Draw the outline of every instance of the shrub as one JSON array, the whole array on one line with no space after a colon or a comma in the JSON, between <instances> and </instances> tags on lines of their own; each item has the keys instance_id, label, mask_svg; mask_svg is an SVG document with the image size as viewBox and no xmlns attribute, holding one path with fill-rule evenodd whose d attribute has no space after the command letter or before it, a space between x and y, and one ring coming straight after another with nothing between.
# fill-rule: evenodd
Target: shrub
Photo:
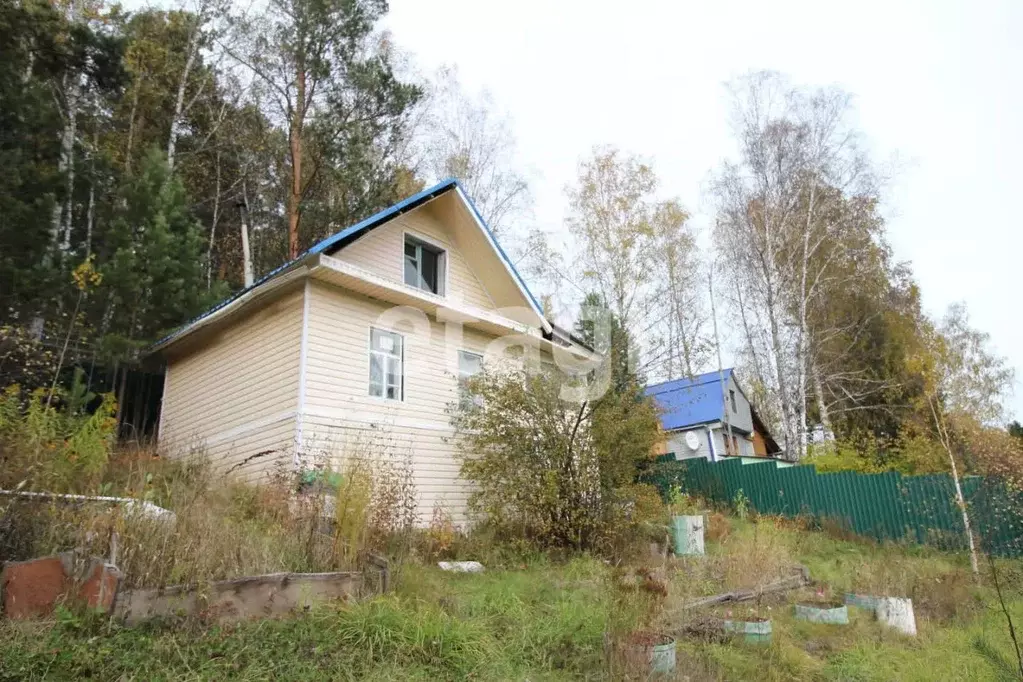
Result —
<instances>
[{"instance_id":1,"label":"shrub","mask_svg":"<svg viewBox=\"0 0 1023 682\"><path fill-rule=\"evenodd\" d=\"M53 492L95 492L115 442L116 422L116 403L111 393L99 398L85 389L80 369L76 371L71 389L55 388L51 394L41 388L26 396L17 385L10 386L0 393L0 486L42 490ZM98 400L99 404L90 412L88 408Z\"/></svg>"},{"instance_id":2,"label":"shrub","mask_svg":"<svg viewBox=\"0 0 1023 682\"><path fill-rule=\"evenodd\" d=\"M638 523L634 483L638 462L649 459L659 436L656 410L634 385L629 390L611 393L596 401L572 402L561 397L564 378L551 369L531 373L487 368L468 382L468 390L476 397L453 415L463 457L461 475L475 485L469 499L469 511L508 538L521 538L541 548L606 549L617 543L613 535Z\"/></svg>"},{"instance_id":3,"label":"shrub","mask_svg":"<svg viewBox=\"0 0 1023 682\"><path fill-rule=\"evenodd\" d=\"M450 513L440 505L434 505L430 522L423 535L422 550L425 556L429 558L437 557L448 558L450 552L459 538L458 530L454 523Z\"/></svg>"}]
</instances>

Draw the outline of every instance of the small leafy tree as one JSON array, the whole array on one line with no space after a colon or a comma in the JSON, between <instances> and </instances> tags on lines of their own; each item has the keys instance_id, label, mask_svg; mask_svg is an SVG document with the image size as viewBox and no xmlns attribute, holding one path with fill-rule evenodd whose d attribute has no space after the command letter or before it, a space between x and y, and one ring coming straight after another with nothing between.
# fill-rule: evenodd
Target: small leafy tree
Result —
<instances>
[{"instance_id":1,"label":"small leafy tree","mask_svg":"<svg viewBox=\"0 0 1023 682\"><path fill-rule=\"evenodd\" d=\"M541 548L606 549L622 526L634 520L636 464L650 457L659 434L656 410L638 391L613 391L596 401L572 402L562 398L562 388L567 379L551 368L532 373L487 367L468 382L468 389L476 398L453 415L463 459L461 474L475 486L469 500L470 511L497 530L499 536L520 538Z\"/></svg>"}]
</instances>

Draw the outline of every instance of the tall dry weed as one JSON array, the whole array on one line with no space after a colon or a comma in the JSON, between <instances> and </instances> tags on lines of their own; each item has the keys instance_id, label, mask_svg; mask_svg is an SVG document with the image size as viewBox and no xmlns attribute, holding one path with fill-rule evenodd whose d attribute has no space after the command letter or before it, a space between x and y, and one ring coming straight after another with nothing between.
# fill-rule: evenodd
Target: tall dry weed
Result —
<instances>
[{"instance_id":1,"label":"tall dry weed","mask_svg":"<svg viewBox=\"0 0 1023 682\"><path fill-rule=\"evenodd\" d=\"M729 589L748 589L759 591L771 583L788 575L795 562L782 536L782 531L771 517L761 517L742 532L732 533L721 542L723 551L721 558L725 587Z\"/></svg>"},{"instance_id":2,"label":"tall dry weed","mask_svg":"<svg viewBox=\"0 0 1023 682\"><path fill-rule=\"evenodd\" d=\"M301 486L301 476L283 464L255 485L219 476L199 452L183 461L168 462L144 448L134 448L112 456L106 483L109 493L151 502L174 512L173 522L145 514L140 506L94 502L0 500L0 559L22 559L72 549L107 558L116 543L116 560L129 587L203 583L240 576L279 572L314 572L358 569L370 553L391 554L393 538L414 528L417 497L410 462L348 457L340 471L320 478L329 485Z\"/></svg>"}]
</instances>

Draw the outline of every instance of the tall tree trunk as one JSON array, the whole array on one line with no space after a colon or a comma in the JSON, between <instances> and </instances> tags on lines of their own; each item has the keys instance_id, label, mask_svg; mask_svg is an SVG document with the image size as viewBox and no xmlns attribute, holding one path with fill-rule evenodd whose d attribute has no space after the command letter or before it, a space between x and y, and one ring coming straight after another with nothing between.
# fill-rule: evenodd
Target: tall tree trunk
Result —
<instances>
[{"instance_id":1,"label":"tall tree trunk","mask_svg":"<svg viewBox=\"0 0 1023 682\"><path fill-rule=\"evenodd\" d=\"M243 262L244 284L245 288L249 288L253 285L254 277L252 259L249 242L247 187L243 179L242 190L242 204L240 208L241 214L240 226L241 232L241 239Z\"/></svg>"},{"instance_id":2,"label":"tall tree trunk","mask_svg":"<svg viewBox=\"0 0 1023 682\"><path fill-rule=\"evenodd\" d=\"M808 351L810 345L807 310L809 298L811 294L808 277L811 257L810 239L815 217L816 184L811 182L802 241L802 255L801 259L796 358L797 366L797 402L798 418L796 424L799 442L799 460L806 456L808 444L807 413L808 396L807 391L807 376L811 362Z\"/></svg>"},{"instance_id":3,"label":"tall tree trunk","mask_svg":"<svg viewBox=\"0 0 1023 682\"><path fill-rule=\"evenodd\" d=\"M769 324L771 357L782 417L786 456L790 461L800 458L794 426L794 414L787 372L785 351L781 337L781 319L784 314L784 303L779 295L780 277L776 271L779 266L779 256L775 241L775 227L770 216L766 212L763 218L764 226L764 249L759 253L760 266L763 272L766 310Z\"/></svg>"},{"instance_id":4,"label":"tall tree trunk","mask_svg":"<svg viewBox=\"0 0 1023 682\"><path fill-rule=\"evenodd\" d=\"M68 186L67 176L72 160L74 137L73 126L71 84L72 77L65 73L62 82L62 89L65 93L67 106L65 111L64 124L60 134L60 155L58 161L58 173L65 178L65 192ZM60 246L64 212L70 203L70 196L66 196L60 201L54 203L51 218L50 238L52 250L58 251Z\"/></svg>"},{"instance_id":5,"label":"tall tree trunk","mask_svg":"<svg viewBox=\"0 0 1023 682\"><path fill-rule=\"evenodd\" d=\"M115 367L121 367L121 373L120 382L117 395L117 412L115 416L117 425L117 432L120 436L123 425L124 413L124 401L126 388L127 376L129 369L122 362L118 361ZM133 307L131 314L127 337L130 342L133 339L135 331L135 325L138 309Z\"/></svg>"},{"instance_id":6,"label":"tall tree trunk","mask_svg":"<svg viewBox=\"0 0 1023 682\"><path fill-rule=\"evenodd\" d=\"M739 454L736 450L729 408L728 389L724 377L720 344L716 314L716 306L714 298L713 279L713 268L708 274L709 299L717 358L719 380L721 388L723 415L726 428L725 434L727 439L725 445L725 453L735 456Z\"/></svg>"},{"instance_id":7,"label":"tall tree trunk","mask_svg":"<svg viewBox=\"0 0 1023 682\"><path fill-rule=\"evenodd\" d=\"M123 428L124 412L124 402L126 391L128 367L120 367L120 378L117 393L117 411L115 417L117 425L117 432L119 438L121 434Z\"/></svg>"},{"instance_id":8,"label":"tall tree trunk","mask_svg":"<svg viewBox=\"0 0 1023 682\"><path fill-rule=\"evenodd\" d=\"M132 97L129 118L128 130L126 137L125 159L124 162L125 174L130 177L132 166L132 158L134 143L139 94L139 87L137 81L132 88Z\"/></svg>"},{"instance_id":9,"label":"tall tree trunk","mask_svg":"<svg viewBox=\"0 0 1023 682\"><path fill-rule=\"evenodd\" d=\"M669 288L678 342L682 348L682 355L680 367L688 377L694 376L693 367L694 350L693 345L694 339L690 338L685 329L684 322L684 314L682 310L682 299L678 290L680 273L674 255L670 255L668 261Z\"/></svg>"},{"instance_id":10,"label":"tall tree trunk","mask_svg":"<svg viewBox=\"0 0 1023 682\"><path fill-rule=\"evenodd\" d=\"M811 360L811 370L815 397L821 424L825 433L825 437L829 439L824 442L831 443L830 439L830 435L834 433L823 391L823 385L820 376L820 371L816 361Z\"/></svg>"},{"instance_id":11,"label":"tall tree trunk","mask_svg":"<svg viewBox=\"0 0 1023 682\"><path fill-rule=\"evenodd\" d=\"M960 509L971 560L971 568L975 578L979 576L979 562L967 507L962 490L957 466L948 432L936 408L934 397L928 394L928 401L941 442L948 456L956 494L956 503Z\"/></svg>"},{"instance_id":12,"label":"tall tree trunk","mask_svg":"<svg viewBox=\"0 0 1023 682\"><path fill-rule=\"evenodd\" d=\"M797 447L796 438L793 427L793 414L788 379L786 374L784 350L781 339L777 296L773 289L773 282L769 279L766 289L766 307L768 315L775 380L778 387L779 399L782 415L786 454L790 460L797 459L799 455L798 450L794 453L793 448Z\"/></svg>"},{"instance_id":13,"label":"tall tree trunk","mask_svg":"<svg viewBox=\"0 0 1023 682\"><path fill-rule=\"evenodd\" d=\"M747 316L746 306L742 294L742 288L736 279L736 292L739 312L744 334L748 348L750 352L757 378L762 386L766 386L767 382L756 343L754 339L752 329Z\"/></svg>"},{"instance_id":14,"label":"tall tree trunk","mask_svg":"<svg viewBox=\"0 0 1023 682\"><path fill-rule=\"evenodd\" d=\"M65 197L61 230L62 234L60 249L62 258L71 250L71 240L75 178L74 148L77 135L77 116L80 102L81 90L80 76L73 74L70 80L67 93L67 117L61 143L61 163L62 169L65 173Z\"/></svg>"},{"instance_id":15,"label":"tall tree trunk","mask_svg":"<svg viewBox=\"0 0 1023 682\"><path fill-rule=\"evenodd\" d=\"M304 65L300 58L297 68L296 91L295 105L289 133L290 154L292 163L292 174L288 210L288 251L290 259L297 258L299 250L299 227L302 195L303 127L305 115L306 95L306 76Z\"/></svg>"},{"instance_id":16,"label":"tall tree trunk","mask_svg":"<svg viewBox=\"0 0 1023 682\"><path fill-rule=\"evenodd\" d=\"M208 249L206 274L207 278L207 290L211 290L212 268L213 254L215 241L215 237L219 216L219 207L221 195L221 153L218 146L215 157L215 189L213 211L211 222Z\"/></svg>"},{"instance_id":17,"label":"tall tree trunk","mask_svg":"<svg viewBox=\"0 0 1023 682\"><path fill-rule=\"evenodd\" d=\"M65 107L64 123L60 138L60 155L58 163L58 171L65 179L65 196L63 201L54 207L51 219L51 244L61 257L70 249L70 233L72 218L72 208L74 184L74 146L77 133L77 116L81 91L80 73L73 71L62 76L62 89ZM81 22L81 0L73 0L68 8L67 19L72 26Z\"/></svg>"},{"instance_id":18,"label":"tall tree trunk","mask_svg":"<svg viewBox=\"0 0 1023 682\"><path fill-rule=\"evenodd\" d=\"M807 412L807 366L809 361L807 357L807 321L806 298L805 292L800 298L799 304L798 327L795 357L796 371L796 399L795 404L796 416L795 425L798 441L798 452L797 459L802 459L806 456L808 445ZM802 277L805 289L806 266L804 261Z\"/></svg>"},{"instance_id":19,"label":"tall tree trunk","mask_svg":"<svg viewBox=\"0 0 1023 682\"><path fill-rule=\"evenodd\" d=\"M94 132L93 138L92 149L90 152L90 167L89 190L88 202L86 216L85 253L87 259L92 254L92 241L95 217L95 154L98 147L98 134Z\"/></svg>"},{"instance_id":20,"label":"tall tree trunk","mask_svg":"<svg viewBox=\"0 0 1023 682\"><path fill-rule=\"evenodd\" d=\"M169 169L173 171L175 162L176 143L180 133L180 129L188 80L199 50L199 37L203 20L201 11L195 17L196 25L189 39L187 58L178 84L173 115L171 121L167 147L167 161Z\"/></svg>"}]
</instances>

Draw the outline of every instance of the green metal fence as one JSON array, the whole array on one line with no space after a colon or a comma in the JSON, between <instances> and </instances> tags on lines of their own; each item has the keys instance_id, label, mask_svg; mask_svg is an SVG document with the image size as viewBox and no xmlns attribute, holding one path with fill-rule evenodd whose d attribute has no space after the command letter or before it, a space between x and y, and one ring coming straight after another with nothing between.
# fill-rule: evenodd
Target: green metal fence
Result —
<instances>
[{"instance_id":1,"label":"green metal fence","mask_svg":"<svg viewBox=\"0 0 1023 682\"><path fill-rule=\"evenodd\" d=\"M719 503L731 503L740 489L748 499L750 507L761 513L792 517L805 516L837 522L850 531L882 541L906 541L932 545L949 550L960 550L966 547L962 516L955 502L954 482L948 474L904 476L896 472L864 474L854 472L818 473L812 465L779 468L774 461L751 464L730 460L714 463L701 459L660 461L643 474L644 480L657 486L664 496L671 484L676 483L686 492ZM984 549L997 556L1023 556L1023 496L1011 494L998 480L972 476L961 480L975 534Z\"/></svg>"}]
</instances>

